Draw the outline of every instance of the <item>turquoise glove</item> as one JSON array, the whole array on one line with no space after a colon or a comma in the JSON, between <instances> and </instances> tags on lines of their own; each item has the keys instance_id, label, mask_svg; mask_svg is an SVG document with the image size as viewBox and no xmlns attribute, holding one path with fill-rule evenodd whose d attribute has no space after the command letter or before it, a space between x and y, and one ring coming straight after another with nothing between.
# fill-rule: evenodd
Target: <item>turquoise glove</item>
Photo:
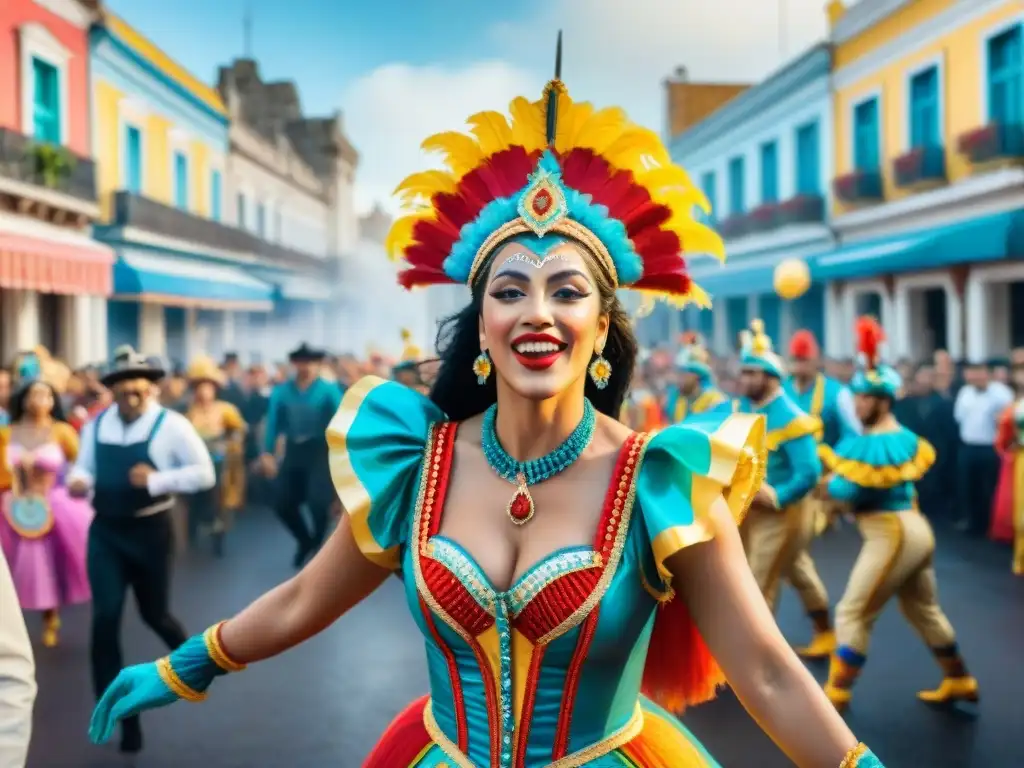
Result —
<instances>
[{"instance_id":1,"label":"turquoise glove","mask_svg":"<svg viewBox=\"0 0 1024 768\"><path fill-rule=\"evenodd\" d=\"M168 705L180 699L197 702L205 700L207 690L216 677L246 668L229 658L220 645L218 624L199 635L193 636L168 656L153 662L136 665L123 669L104 693L94 710L90 723L89 736L93 743L102 744L108 740L118 722L146 710Z\"/></svg>"},{"instance_id":2,"label":"turquoise glove","mask_svg":"<svg viewBox=\"0 0 1024 768\"><path fill-rule=\"evenodd\" d=\"M839 768L886 768L881 761L875 754L862 743L860 743L852 750L848 754L842 763Z\"/></svg>"}]
</instances>

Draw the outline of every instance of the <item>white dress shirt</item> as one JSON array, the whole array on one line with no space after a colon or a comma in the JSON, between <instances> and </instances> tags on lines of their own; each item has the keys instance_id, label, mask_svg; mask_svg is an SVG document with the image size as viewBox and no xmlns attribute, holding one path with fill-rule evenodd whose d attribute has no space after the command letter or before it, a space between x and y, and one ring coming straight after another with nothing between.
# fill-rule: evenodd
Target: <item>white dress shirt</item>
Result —
<instances>
[{"instance_id":1,"label":"white dress shirt","mask_svg":"<svg viewBox=\"0 0 1024 768\"><path fill-rule=\"evenodd\" d=\"M212 488L216 482L215 470L206 444L185 416L151 401L140 416L134 421L126 425L119 416L116 405L112 405L83 427L77 461L68 478L68 482L80 480L93 487L96 475L95 455L96 425L100 423L99 442L104 444L129 445L146 441L153 430L160 413L166 413L150 444L150 458L156 470L149 475L147 489L151 496L194 493Z\"/></svg>"},{"instance_id":2,"label":"white dress shirt","mask_svg":"<svg viewBox=\"0 0 1024 768\"><path fill-rule=\"evenodd\" d=\"M958 393L954 405L954 417L959 426L961 440L965 445L993 446L996 438L998 421L1001 414L1015 399L1012 390L1002 383L993 381L982 391L971 385L964 385Z\"/></svg>"},{"instance_id":3,"label":"white dress shirt","mask_svg":"<svg viewBox=\"0 0 1024 768\"><path fill-rule=\"evenodd\" d=\"M34 662L31 644L8 565L2 552L0 552L0 768L25 768L31 735L33 708L37 691Z\"/></svg>"}]
</instances>

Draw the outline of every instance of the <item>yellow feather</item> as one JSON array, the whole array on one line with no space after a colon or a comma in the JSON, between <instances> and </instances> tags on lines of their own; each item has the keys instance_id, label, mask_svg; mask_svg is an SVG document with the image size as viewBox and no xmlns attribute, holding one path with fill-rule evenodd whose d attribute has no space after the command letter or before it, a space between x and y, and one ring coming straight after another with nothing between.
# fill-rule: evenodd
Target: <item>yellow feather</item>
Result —
<instances>
[{"instance_id":1,"label":"yellow feather","mask_svg":"<svg viewBox=\"0 0 1024 768\"><path fill-rule=\"evenodd\" d=\"M394 221L385 240L385 249L390 259L399 261L404 250L413 240L413 229L416 223L430 215L430 209L401 217Z\"/></svg>"},{"instance_id":2,"label":"yellow feather","mask_svg":"<svg viewBox=\"0 0 1024 768\"><path fill-rule=\"evenodd\" d=\"M627 125L627 117L621 108L611 107L594 112L586 121L577 136L577 146L591 149L598 153L602 153L620 137Z\"/></svg>"},{"instance_id":3,"label":"yellow feather","mask_svg":"<svg viewBox=\"0 0 1024 768\"><path fill-rule=\"evenodd\" d=\"M707 226L692 221L665 227L670 231L676 233L682 243L683 253L689 256L698 255L706 255L713 256L721 261L726 259L724 242L720 236Z\"/></svg>"},{"instance_id":4,"label":"yellow feather","mask_svg":"<svg viewBox=\"0 0 1024 768\"><path fill-rule=\"evenodd\" d=\"M687 191L695 188L685 170L676 165L668 165L643 171L636 175L637 182L651 190L656 190L668 188L676 188Z\"/></svg>"},{"instance_id":5,"label":"yellow feather","mask_svg":"<svg viewBox=\"0 0 1024 768\"><path fill-rule=\"evenodd\" d=\"M643 158L650 158L657 165L667 165L672 164L669 156L657 134L650 130L639 126L630 126L613 142L602 153L607 160L616 168L629 169L636 171L644 167Z\"/></svg>"},{"instance_id":6,"label":"yellow feather","mask_svg":"<svg viewBox=\"0 0 1024 768\"><path fill-rule=\"evenodd\" d=\"M467 122L471 127L484 157L488 157L509 147L512 143L512 131L504 115L496 111L483 111L469 117Z\"/></svg>"},{"instance_id":7,"label":"yellow feather","mask_svg":"<svg viewBox=\"0 0 1024 768\"><path fill-rule=\"evenodd\" d=\"M512 118L511 128L514 144L522 146L529 152L542 148L546 145L546 130L543 104L539 102L531 102L523 97L518 97L510 103L509 111Z\"/></svg>"},{"instance_id":8,"label":"yellow feather","mask_svg":"<svg viewBox=\"0 0 1024 768\"><path fill-rule=\"evenodd\" d=\"M567 93L562 93L559 98L555 146L557 152L566 152L577 146L577 136L588 118L593 114L595 108L588 102L573 102Z\"/></svg>"},{"instance_id":9,"label":"yellow feather","mask_svg":"<svg viewBox=\"0 0 1024 768\"><path fill-rule=\"evenodd\" d=\"M673 212L672 220L684 219L692 221L694 208L703 208L702 204L706 204L706 199L702 192L693 187L687 188L673 187L651 190L651 196L654 201L670 208Z\"/></svg>"},{"instance_id":10,"label":"yellow feather","mask_svg":"<svg viewBox=\"0 0 1024 768\"><path fill-rule=\"evenodd\" d=\"M408 208L415 207L420 200L430 200L436 193L449 193L455 190L457 182L448 172L437 170L429 170L409 175L394 190L393 195L399 197L403 206Z\"/></svg>"},{"instance_id":11,"label":"yellow feather","mask_svg":"<svg viewBox=\"0 0 1024 768\"><path fill-rule=\"evenodd\" d=\"M478 166L483 161L484 157L478 144L473 138L458 132L450 131L431 136L424 141L421 146L424 151L431 152L436 152L444 155L445 163L454 175L459 178Z\"/></svg>"}]
</instances>

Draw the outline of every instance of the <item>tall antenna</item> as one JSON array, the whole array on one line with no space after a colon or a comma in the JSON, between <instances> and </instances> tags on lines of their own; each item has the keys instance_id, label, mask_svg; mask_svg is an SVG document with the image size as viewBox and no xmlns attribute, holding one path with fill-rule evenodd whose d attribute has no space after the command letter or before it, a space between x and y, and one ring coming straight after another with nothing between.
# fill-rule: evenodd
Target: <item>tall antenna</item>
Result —
<instances>
[{"instance_id":1,"label":"tall antenna","mask_svg":"<svg viewBox=\"0 0 1024 768\"><path fill-rule=\"evenodd\" d=\"M558 96L560 92L564 91L564 87L561 82L562 54L562 33L560 29L557 35L554 78L548 84L545 89L546 101L546 137L548 146L554 146L557 124L557 112Z\"/></svg>"},{"instance_id":2,"label":"tall antenna","mask_svg":"<svg viewBox=\"0 0 1024 768\"><path fill-rule=\"evenodd\" d=\"M248 59L252 57L252 7L251 0L245 0L243 23L243 31L244 57Z\"/></svg>"}]
</instances>

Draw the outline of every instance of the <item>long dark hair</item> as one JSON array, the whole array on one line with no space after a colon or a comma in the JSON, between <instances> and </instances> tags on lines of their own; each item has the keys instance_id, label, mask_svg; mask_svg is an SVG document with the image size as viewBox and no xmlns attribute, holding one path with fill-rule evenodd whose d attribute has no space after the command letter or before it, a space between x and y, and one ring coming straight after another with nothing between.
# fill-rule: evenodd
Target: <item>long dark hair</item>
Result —
<instances>
[{"instance_id":1,"label":"long dark hair","mask_svg":"<svg viewBox=\"0 0 1024 768\"><path fill-rule=\"evenodd\" d=\"M466 307L441 322L436 343L440 361L440 367L430 392L430 399L452 420L461 421L484 412L497 398L494 373L483 386L479 384L472 365L480 353L479 327L486 277L490 271L490 260L477 271L478 277L472 288L472 299ZM617 419L631 384L638 351L637 343L629 317L618 298L611 277L597 259L588 259L601 302L601 310L609 315L609 330L603 353L613 372L605 390L597 389L588 374L584 393L598 411Z\"/></svg>"},{"instance_id":2,"label":"long dark hair","mask_svg":"<svg viewBox=\"0 0 1024 768\"><path fill-rule=\"evenodd\" d=\"M20 421L25 415L25 404L28 394L33 386L38 384L47 387L50 391L53 398L53 407L50 416L56 421L67 421L65 415L61 398L53 386L44 381L36 379L21 384L11 398L8 409L10 423L14 424Z\"/></svg>"}]
</instances>

